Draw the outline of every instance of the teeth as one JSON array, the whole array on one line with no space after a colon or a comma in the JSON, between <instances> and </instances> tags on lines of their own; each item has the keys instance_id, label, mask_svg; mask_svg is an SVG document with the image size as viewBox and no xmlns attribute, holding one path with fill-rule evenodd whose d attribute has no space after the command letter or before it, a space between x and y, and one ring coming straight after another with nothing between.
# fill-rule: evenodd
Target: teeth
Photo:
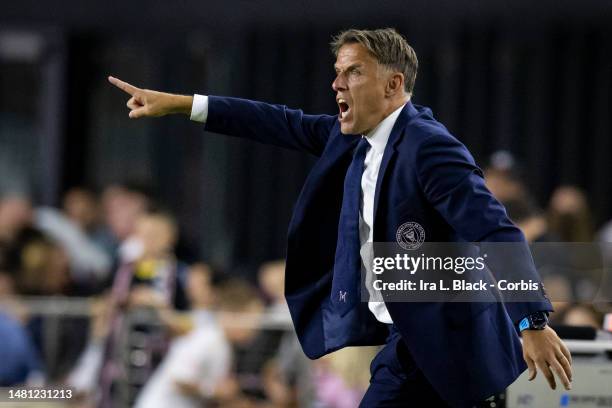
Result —
<instances>
[{"instance_id":1,"label":"teeth","mask_svg":"<svg viewBox=\"0 0 612 408\"><path fill-rule=\"evenodd\" d=\"M346 100L342 98L339 98L338 101L338 103L346 103Z\"/></svg>"}]
</instances>

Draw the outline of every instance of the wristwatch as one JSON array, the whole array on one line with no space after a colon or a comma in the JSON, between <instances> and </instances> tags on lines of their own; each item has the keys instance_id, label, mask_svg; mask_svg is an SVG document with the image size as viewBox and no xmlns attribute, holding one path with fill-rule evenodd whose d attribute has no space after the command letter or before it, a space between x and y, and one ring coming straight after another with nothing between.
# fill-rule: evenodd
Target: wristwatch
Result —
<instances>
[{"instance_id":1,"label":"wristwatch","mask_svg":"<svg viewBox=\"0 0 612 408\"><path fill-rule=\"evenodd\" d=\"M521 332L528 329L531 330L543 330L548 323L548 313L543 311L539 311L529 315L521 320L519 323L519 329Z\"/></svg>"}]
</instances>

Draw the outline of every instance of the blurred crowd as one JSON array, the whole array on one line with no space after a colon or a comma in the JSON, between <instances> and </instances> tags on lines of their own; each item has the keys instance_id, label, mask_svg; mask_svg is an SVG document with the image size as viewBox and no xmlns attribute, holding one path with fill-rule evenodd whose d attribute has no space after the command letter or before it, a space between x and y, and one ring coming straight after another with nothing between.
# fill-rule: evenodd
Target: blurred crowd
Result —
<instances>
[{"instance_id":1,"label":"blurred crowd","mask_svg":"<svg viewBox=\"0 0 612 408\"><path fill-rule=\"evenodd\" d=\"M602 225L595 225L587 195L578 186L562 185L554 189L545 207L540 207L529 189L520 164L509 152L500 151L493 154L489 164L484 170L487 187L505 207L509 216L523 232L527 240L531 243L535 262L549 297L553 302L555 312L550 316L552 324L572 326L590 327L598 329L603 328L604 317L612 311L612 305L610 295L610 278L612 254L612 220Z\"/></svg>"},{"instance_id":2,"label":"blurred crowd","mask_svg":"<svg viewBox=\"0 0 612 408\"><path fill-rule=\"evenodd\" d=\"M158 206L145 188L128 184L107 186L99 195L85 188L73 188L64 194L61 208L36 207L26 195L6 192L0 196L0 336L2 343L0 350L0 386L39 385L70 386L75 392L74 405L85 407L129 407L287 407L296 406L355 407L367 386L369 362L376 352L374 348L356 350L347 349L313 363L304 356L292 328L288 308L284 299L284 260L273 260L260 266L255 280L247 280L201 261L187 263L176 255L179 230L174 216ZM69 306L71 313L52 312L53 306L61 303Z\"/></svg>"},{"instance_id":3,"label":"blurred crowd","mask_svg":"<svg viewBox=\"0 0 612 408\"><path fill-rule=\"evenodd\" d=\"M261 265L255 281L248 281L201 261L187 263L176 254L179 229L173 214L158 207L146 189L128 184L107 186L99 195L85 188L73 188L64 194L61 208L36 207L27 196L8 192L0 194L0 339L0 386L56 384L74 388L78 406L90 407L216 407L352 407L357 405L369 381L369 363L376 352L375 348L344 349L312 363L305 358L294 334L284 296L284 261L274 260ZM527 188L515 159L508 152L495 153L485 171L488 187L505 206L511 219L521 228L530 243L577 243L612 242L612 222L602 226L594 225L586 194L575 186L559 186L542 209ZM555 261L568 258L568 249L554 247L535 259L556 311L551 317L553 324L601 328L604 315L610 312L610 302L596 302L598 274L605 268L595 262L582 262L583 269L565 271ZM31 300L43 298L51 304L59 299L85 299L86 310L63 317L60 312L51 327L48 316L31 308ZM49 327L53 328L54 348L47 344ZM576 253L591 256L592 245Z\"/></svg>"}]
</instances>

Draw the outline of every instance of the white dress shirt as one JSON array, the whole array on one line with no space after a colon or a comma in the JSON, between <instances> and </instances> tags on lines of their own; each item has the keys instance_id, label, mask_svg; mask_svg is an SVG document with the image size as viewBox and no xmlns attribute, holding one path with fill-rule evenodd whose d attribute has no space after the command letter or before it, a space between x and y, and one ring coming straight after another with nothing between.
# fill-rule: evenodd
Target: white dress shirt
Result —
<instances>
[{"instance_id":1,"label":"white dress shirt","mask_svg":"<svg viewBox=\"0 0 612 408\"><path fill-rule=\"evenodd\" d=\"M371 270L372 260L373 229L374 217L374 201L377 181L380 167L385 149L393 127L404 106L404 104L388 116L371 131L365 136L371 146L366 154L361 184L362 193L361 208L359 220L360 243L361 247L360 253L362 261L362 268L366 267L366 286L370 295L370 300L368 304L370 310L379 321L389 324L393 323L384 302L374 300L375 296L373 292L372 281L373 274ZM376 298L380 299L380 295Z\"/></svg>"},{"instance_id":2,"label":"white dress shirt","mask_svg":"<svg viewBox=\"0 0 612 408\"><path fill-rule=\"evenodd\" d=\"M361 182L362 197L360 205L361 207L359 223L360 244L361 248L360 253L362 261L362 267L372 265L371 252L373 239L374 201L377 179L385 148L393 127L404 105L402 105L388 116L365 136L370 144L364 163L364 171ZM371 283L372 272L366 269L366 284L370 295L368 305L370 310L379 321L389 324L393 323L384 302L374 300L374 295ZM190 119L199 122L205 122L208 114L208 96L195 94Z\"/></svg>"}]
</instances>

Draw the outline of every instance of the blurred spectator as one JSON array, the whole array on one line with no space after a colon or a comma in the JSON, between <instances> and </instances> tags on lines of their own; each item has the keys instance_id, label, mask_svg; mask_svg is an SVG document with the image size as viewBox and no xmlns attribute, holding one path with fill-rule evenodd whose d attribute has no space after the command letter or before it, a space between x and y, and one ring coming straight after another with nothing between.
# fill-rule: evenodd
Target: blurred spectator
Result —
<instances>
[{"instance_id":1,"label":"blurred spectator","mask_svg":"<svg viewBox=\"0 0 612 408\"><path fill-rule=\"evenodd\" d=\"M67 217L83 231L86 233L91 233L98 227L100 219L99 213L100 211L98 203L94 193L84 188L75 187L66 192L63 199L63 210Z\"/></svg>"},{"instance_id":2,"label":"blurred spectator","mask_svg":"<svg viewBox=\"0 0 612 408\"><path fill-rule=\"evenodd\" d=\"M15 240L23 229L31 224L32 218L32 208L30 200L26 197L20 194L14 193L5 193L0 198L0 243L7 245L11 245Z\"/></svg>"},{"instance_id":3,"label":"blurred spectator","mask_svg":"<svg viewBox=\"0 0 612 408\"><path fill-rule=\"evenodd\" d=\"M44 296L70 295L74 293L74 287L70 274L69 259L64 249L39 231L32 228L26 227L20 231L7 253L6 260L13 279L12 284L19 295ZM23 313L23 322L26 326L32 341L41 356L47 361L52 358L52 363L47 368L47 377L52 380L61 375L73 365L84 343L82 334L86 333L86 322L81 320L55 317L51 323L48 318L37 314L27 319ZM48 343L45 331L47 327L53 327L55 335L53 341L63 346L52 350L47 347Z\"/></svg>"},{"instance_id":4,"label":"blurred spectator","mask_svg":"<svg viewBox=\"0 0 612 408\"><path fill-rule=\"evenodd\" d=\"M86 401L93 400L103 360L104 346L104 342L108 335L110 330L110 296L104 295L96 298L92 301L90 329L87 344L69 373L67 374L64 382L75 391L76 397Z\"/></svg>"},{"instance_id":5,"label":"blurred spectator","mask_svg":"<svg viewBox=\"0 0 612 408\"><path fill-rule=\"evenodd\" d=\"M207 265L197 264L189 269L187 291L189 300L193 308L190 314L191 327L184 333L172 341L168 353L143 389L136 403L135 407L200 407L208 400L214 398L216 389L229 375L231 348L222 327L212 313L211 309L214 299L214 291L212 285L212 271ZM179 317L164 308L159 308L162 319L175 333L183 331L174 327Z\"/></svg>"},{"instance_id":6,"label":"blurred spectator","mask_svg":"<svg viewBox=\"0 0 612 408\"><path fill-rule=\"evenodd\" d=\"M216 318L209 314L207 310L210 300L209 280L206 276L206 269L201 267L191 268L188 293L195 307L193 314L194 329L187 334L175 339L166 358L144 389L135 406L140 407L164 407L168 406L187 407L218 406L239 407L252 407L254 403L250 398L242 393L238 378L230 372L231 342L233 346L250 344L258 328L262 309L262 304L254 288L242 281L232 280L225 282L215 290ZM251 353L258 352L252 348Z\"/></svg>"},{"instance_id":7,"label":"blurred spectator","mask_svg":"<svg viewBox=\"0 0 612 408\"><path fill-rule=\"evenodd\" d=\"M41 386L44 381L42 364L39 358L39 354L23 324L27 314L25 309L14 297L14 284L11 276L3 271L0 271L0 339L2 339L0 350L0 386L15 386L20 385Z\"/></svg>"},{"instance_id":8,"label":"blurred spectator","mask_svg":"<svg viewBox=\"0 0 612 408\"><path fill-rule=\"evenodd\" d=\"M589 326L598 329L602 329L602 317L595 311L591 305L579 304L572 306L565 311L562 323L571 326Z\"/></svg>"},{"instance_id":9,"label":"blurred spectator","mask_svg":"<svg viewBox=\"0 0 612 408\"><path fill-rule=\"evenodd\" d=\"M103 193L103 207L105 222L116 240L121 242L128 238L134 231L137 218L149 208L149 198L141 189L124 186L113 185L106 188Z\"/></svg>"},{"instance_id":10,"label":"blurred spectator","mask_svg":"<svg viewBox=\"0 0 612 408\"><path fill-rule=\"evenodd\" d=\"M490 164L484 169L485 180L486 186L499 201L506 201L514 199L522 199L527 192L519 174L518 166L512 154L506 151L498 151L491 155Z\"/></svg>"},{"instance_id":11,"label":"blurred spectator","mask_svg":"<svg viewBox=\"0 0 612 408\"><path fill-rule=\"evenodd\" d=\"M264 306L256 290L248 284L240 280L232 279L222 284L217 292L218 323L224 328L224 332L227 338L232 344L233 351L242 350L250 350L250 354L255 355L262 351L257 349L254 340L259 331L260 323ZM255 402L252 395L243 391L249 391L251 384L245 384L242 368L239 360L241 356L236 356L234 363L234 375L224 381L218 388L216 392L217 398L221 400L221 406L252 406Z\"/></svg>"},{"instance_id":12,"label":"blurred spectator","mask_svg":"<svg viewBox=\"0 0 612 408\"><path fill-rule=\"evenodd\" d=\"M173 304L179 309L187 309L187 303L184 290L186 283L186 265L176 259L174 253L174 248L178 239L178 231L176 223L173 217L167 213L159 212L150 212L139 217L136 221L133 235L129 240L131 244L130 255L136 257L132 279L132 286L136 288L142 285L152 288L157 296L162 296L167 304ZM133 304L134 299L130 299Z\"/></svg>"},{"instance_id":13,"label":"blurred spectator","mask_svg":"<svg viewBox=\"0 0 612 408\"><path fill-rule=\"evenodd\" d=\"M42 371L42 365L38 357L38 353L33 344L27 332L22 326L19 321L4 312L0 308L0 338L2 338L2 347L0 347L0 377L0 386L14 386L27 384L31 386L41 386L43 382Z\"/></svg>"},{"instance_id":14,"label":"blurred spectator","mask_svg":"<svg viewBox=\"0 0 612 408\"><path fill-rule=\"evenodd\" d=\"M112 266L112 258L89 237L81 227L57 209L49 207L36 208L34 220L36 227L64 248L69 257L70 265L70 272L73 282L84 290L79 294L86 295L107 280Z\"/></svg>"},{"instance_id":15,"label":"blurred spectator","mask_svg":"<svg viewBox=\"0 0 612 408\"><path fill-rule=\"evenodd\" d=\"M573 298L572 288L569 280L565 277L558 274L556 275L551 274L547 276L542 277L542 282L552 303L555 312L549 316L551 324L563 324L563 321L566 311L571 307Z\"/></svg>"},{"instance_id":16,"label":"blurred spectator","mask_svg":"<svg viewBox=\"0 0 612 408\"><path fill-rule=\"evenodd\" d=\"M278 348L275 358L267 362L264 366L261 373L262 377L264 392L268 402L274 407L311 407L314 401L314 380L312 370L313 364L304 354L294 331L289 329L284 335Z\"/></svg>"},{"instance_id":17,"label":"blurred spectator","mask_svg":"<svg viewBox=\"0 0 612 408\"><path fill-rule=\"evenodd\" d=\"M285 260L280 260L265 263L260 267L258 276L260 288L269 303L265 313L269 323L273 326L277 325L279 330L271 330L273 327L263 331L258 337L257 346L265 350L269 349L273 355L262 353L267 359L263 364L261 371L262 385L265 396L271 405L275 407L312 406L313 380L311 370L312 366L302 351L292 325L290 313L284 295L285 269Z\"/></svg>"},{"instance_id":18,"label":"blurred spectator","mask_svg":"<svg viewBox=\"0 0 612 408\"><path fill-rule=\"evenodd\" d=\"M329 408L350 408L358 406L368 386L370 377L369 366L378 351L378 347L348 347L340 350L323 357L315 362L315 377L317 404L315 406Z\"/></svg>"},{"instance_id":19,"label":"blurred spectator","mask_svg":"<svg viewBox=\"0 0 612 408\"><path fill-rule=\"evenodd\" d=\"M264 381L261 374L275 357L286 329L290 322L289 310L284 298L284 278L285 264L283 259L262 264L258 272L259 287L267 302L266 311L267 323L270 323L264 329L258 330L250 341L242 344L236 344L234 349L236 357L236 365L239 383L243 391L255 400L266 400L266 392L264 388Z\"/></svg>"},{"instance_id":20,"label":"blurred spectator","mask_svg":"<svg viewBox=\"0 0 612 408\"><path fill-rule=\"evenodd\" d=\"M557 236L560 241L574 244L565 244L563 253L558 254L553 258L557 265L557 270L570 281L574 298L577 302L591 302L600 288L602 280L603 263L602 254L597 246L583 244L592 242L594 237L591 213L585 193L581 190L572 186L561 186L554 191L550 200L548 212L548 221L551 232Z\"/></svg>"},{"instance_id":21,"label":"blurred spectator","mask_svg":"<svg viewBox=\"0 0 612 408\"><path fill-rule=\"evenodd\" d=\"M173 217L168 214L160 212L150 212L139 216L134 222L132 235L125 239L129 246L122 255L123 262L120 266L115 277L111 294L110 331L105 342L104 355L101 376L102 406L114 406L117 398L122 398L124 403L131 404L140 387L149 377L167 346L167 336L155 310L176 308L184 310L187 306L184 288L186 281L186 265L176 259L174 249L178 232ZM126 359L125 354L138 357Z\"/></svg>"},{"instance_id":22,"label":"blurred spectator","mask_svg":"<svg viewBox=\"0 0 612 408\"><path fill-rule=\"evenodd\" d=\"M28 316L28 310L19 300L15 292L15 286L13 277L5 268L1 263L0 265L0 310L22 323L27 322Z\"/></svg>"},{"instance_id":23,"label":"blurred spectator","mask_svg":"<svg viewBox=\"0 0 612 408\"><path fill-rule=\"evenodd\" d=\"M56 209L48 207L38 208L34 211L28 198L17 194L8 194L0 198L0 241L13 255L14 260L18 265L18 269L27 276L20 280L28 283L27 293L36 294L45 282L34 282L46 278L47 290L42 291L48 294L56 293L63 290L63 278L54 283L52 278L47 279L48 275L34 269L50 269L59 273L59 265L68 253L70 264L68 271L70 282L90 286L93 282L102 280L108 273L111 265L110 258L96 247L80 230L77 226ZM52 289L50 285L58 286L57 290ZM35 286L39 286L38 290L30 290ZM48 261L54 265L47 265ZM34 264L42 266L37 268Z\"/></svg>"},{"instance_id":24,"label":"blurred spectator","mask_svg":"<svg viewBox=\"0 0 612 408\"><path fill-rule=\"evenodd\" d=\"M502 202L510 218L522 231L525 237L528 242L540 242L555 241L555 238L549 233L547 220L543 212L524 194L522 197L509 199Z\"/></svg>"},{"instance_id":25,"label":"blurred spectator","mask_svg":"<svg viewBox=\"0 0 612 408\"><path fill-rule=\"evenodd\" d=\"M266 311L271 320L283 324L291 324L291 319L288 306L285 300L284 293L284 288L285 260L278 260L262 264L259 269L258 278L259 286L268 303Z\"/></svg>"},{"instance_id":26,"label":"blurred spectator","mask_svg":"<svg viewBox=\"0 0 612 408\"><path fill-rule=\"evenodd\" d=\"M191 312L202 311L206 316L210 316L210 311L214 308L217 298L216 287L218 284L219 274L214 272L209 265L202 263L196 263L189 267L187 278L186 292Z\"/></svg>"},{"instance_id":27,"label":"blurred spectator","mask_svg":"<svg viewBox=\"0 0 612 408\"><path fill-rule=\"evenodd\" d=\"M548 212L549 226L551 232L558 236L561 241L568 242L592 242L594 233L593 229L591 212L587 200L586 196L582 190L572 186L563 186L558 188L554 191L550 200Z\"/></svg>"},{"instance_id":28,"label":"blurred spectator","mask_svg":"<svg viewBox=\"0 0 612 408\"><path fill-rule=\"evenodd\" d=\"M116 260L121 244L133 235L136 222L140 216L152 209L152 198L147 187L133 183L111 184L104 189L99 199L93 191L83 188L74 188L68 191L64 197L63 204L63 209L67 216L79 225L83 231L89 235L91 239Z\"/></svg>"},{"instance_id":29,"label":"blurred spectator","mask_svg":"<svg viewBox=\"0 0 612 408\"><path fill-rule=\"evenodd\" d=\"M31 228L26 228L20 232L10 253L12 268L17 271L16 280L16 285L19 293L27 295L69 295L72 287L69 266L69 259L63 248L59 246L39 231Z\"/></svg>"}]
</instances>

